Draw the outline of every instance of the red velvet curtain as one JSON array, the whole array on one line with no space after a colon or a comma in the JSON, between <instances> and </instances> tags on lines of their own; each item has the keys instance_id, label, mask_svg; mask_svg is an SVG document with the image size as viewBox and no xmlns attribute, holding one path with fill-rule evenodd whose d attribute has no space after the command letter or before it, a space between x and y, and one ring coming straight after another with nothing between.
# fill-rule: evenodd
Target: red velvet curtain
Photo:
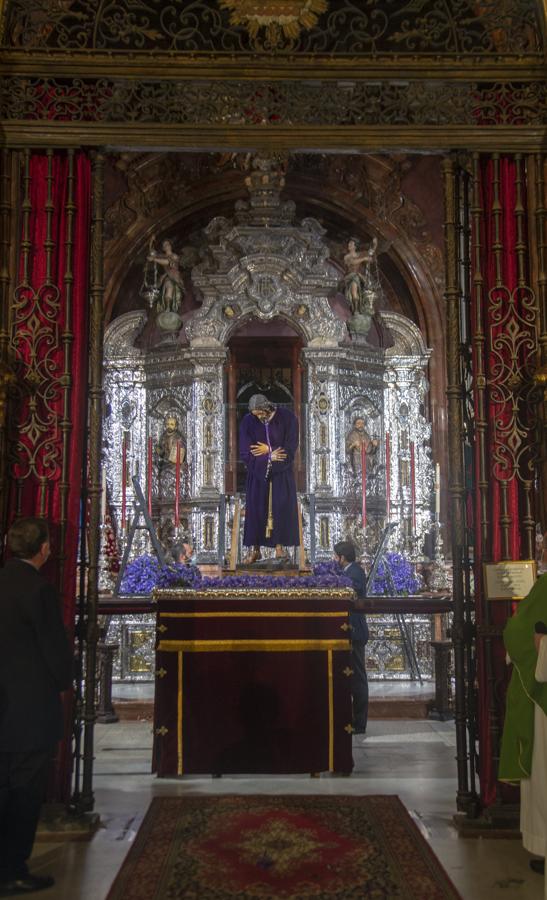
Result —
<instances>
[{"instance_id":1,"label":"red velvet curtain","mask_svg":"<svg viewBox=\"0 0 547 900\"><path fill-rule=\"evenodd\" d=\"M76 578L82 486L84 475L83 446L87 413L88 341L88 288L91 182L90 161L84 153L33 153L26 164L22 181L23 202L18 278L12 321L12 338L19 389L19 400L10 417L12 440L12 484L8 520L24 514L45 516L50 524L52 555L42 573L57 585L62 598L64 622L73 634L75 615ZM66 737L60 748L56 769L55 799L66 800L69 791L71 754L71 699L66 697Z\"/></svg>"},{"instance_id":2,"label":"red velvet curtain","mask_svg":"<svg viewBox=\"0 0 547 900\"><path fill-rule=\"evenodd\" d=\"M503 643L498 635L511 612L510 604L504 601L487 601L484 595L482 566L484 562L497 562L504 558L521 559L523 544L521 530L524 508L521 475L529 462L525 443L532 445L535 437L532 416L528 422L520 385L515 378L515 373L524 371L535 343L534 319L527 306L530 294L521 277L519 284L517 214L522 215L522 203L526 207L526 196L517 197L517 181L521 178L514 158L481 159L479 175L481 216L479 234L473 229L471 259L479 263L474 272L471 309L473 340L484 334L483 379L479 379L481 352L473 342L474 394L475 414L480 409L479 392L484 400L485 438L485 478L488 483L485 517L480 491L481 456L479 440L475 440L473 523L474 527L479 721L479 769L482 803L488 807L498 796L496 773L508 676ZM503 548L502 525L507 520L507 547Z\"/></svg>"}]
</instances>

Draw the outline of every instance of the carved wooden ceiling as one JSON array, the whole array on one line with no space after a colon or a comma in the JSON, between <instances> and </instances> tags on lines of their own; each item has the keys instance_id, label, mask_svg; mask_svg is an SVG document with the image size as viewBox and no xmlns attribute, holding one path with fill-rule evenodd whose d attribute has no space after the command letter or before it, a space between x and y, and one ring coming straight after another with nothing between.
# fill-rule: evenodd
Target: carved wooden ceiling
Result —
<instances>
[{"instance_id":1,"label":"carved wooden ceiling","mask_svg":"<svg viewBox=\"0 0 547 900\"><path fill-rule=\"evenodd\" d=\"M347 0L271 0L266 4L257 0L174 0L168 4L160 0L27 0L9 0L6 5L3 34L4 46L29 50L173 52L187 54L203 52L235 54L258 52L267 53L333 55L350 54L354 56L388 54L417 56L423 54L535 56L541 53L542 43L540 8L533 0L449 0L362 0L358 3Z\"/></svg>"},{"instance_id":2,"label":"carved wooden ceiling","mask_svg":"<svg viewBox=\"0 0 547 900\"><path fill-rule=\"evenodd\" d=\"M253 0L85 0L6 0L1 22L0 123L4 143L31 146L97 146L176 149L339 149L368 150L406 148L435 150L462 149L534 152L543 147L547 114L545 12L542 0L271 0L266 4Z\"/></svg>"}]
</instances>

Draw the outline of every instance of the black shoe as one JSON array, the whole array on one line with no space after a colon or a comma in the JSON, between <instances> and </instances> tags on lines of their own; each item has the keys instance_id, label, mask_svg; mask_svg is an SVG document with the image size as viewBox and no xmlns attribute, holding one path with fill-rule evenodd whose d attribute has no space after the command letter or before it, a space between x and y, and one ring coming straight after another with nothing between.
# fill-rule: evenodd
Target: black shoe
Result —
<instances>
[{"instance_id":1,"label":"black shoe","mask_svg":"<svg viewBox=\"0 0 547 900\"><path fill-rule=\"evenodd\" d=\"M353 726L352 729L352 733L358 735L365 735L366 733L366 727Z\"/></svg>"},{"instance_id":2,"label":"black shoe","mask_svg":"<svg viewBox=\"0 0 547 900\"><path fill-rule=\"evenodd\" d=\"M545 872L545 860L540 858L535 859L530 859L529 864L530 868L535 872L543 875Z\"/></svg>"},{"instance_id":3,"label":"black shoe","mask_svg":"<svg viewBox=\"0 0 547 900\"><path fill-rule=\"evenodd\" d=\"M51 876L41 876L28 874L18 878L14 878L8 881L4 881L0 882L0 897L5 897L22 895L46 889L54 885L54 878Z\"/></svg>"}]
</instances>

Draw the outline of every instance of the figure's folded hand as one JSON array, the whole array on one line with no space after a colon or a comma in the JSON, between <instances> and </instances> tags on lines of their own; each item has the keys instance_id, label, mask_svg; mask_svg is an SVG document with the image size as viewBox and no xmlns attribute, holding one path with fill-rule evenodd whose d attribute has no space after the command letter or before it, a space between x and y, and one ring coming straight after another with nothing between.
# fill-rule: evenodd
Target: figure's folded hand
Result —
<instances>
[{"instance_id":1,"label":"figure's folded hand","mask_svg":"<svg viewBox=\"0 0 547 900\"><path fill-rule=\"evenodd\" d=\"M254 456L258 456L265 455L269 453L269 447L266 443L258 442L260 443L250 445L251 454Z\"/></svg>"},{"instance_id":2,"label":"figure's folded hand","mask_svg":"<svg viewBox=\"0 0 547 900\"><path fill-rule=\"evenodd\" d=\"M279 447L272 451L271 457L272 461L282 461L286 460L287 456L286 452L283 447Z\"/></svg>"}]
</instances>

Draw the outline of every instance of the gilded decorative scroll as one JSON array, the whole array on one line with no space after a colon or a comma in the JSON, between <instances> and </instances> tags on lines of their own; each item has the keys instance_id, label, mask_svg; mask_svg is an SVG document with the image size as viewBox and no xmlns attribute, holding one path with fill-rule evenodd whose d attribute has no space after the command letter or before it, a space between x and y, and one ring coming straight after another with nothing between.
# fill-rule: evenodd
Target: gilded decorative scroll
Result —
<instances>
[{"instance_id":1,"label":"gilded decorative scroll","mask_svg":"<svg viewBox=\"0 0 547 900\"><path fill-rule=\"evenodd\" d=\"M163 79L29 77L20 75L3 77L0 89L0 119L56 122L147 123L160 125L245 126L262 125L273 129L283 125L351 126L380 125L447 126L451 125L542 126L547 116L547 87L544 83L483 85L479 82L419 81L413 82L385 81L233 81L187 80L183 82Z\"/></svg>"},{"instance_id":2,"label":"gilded decorative scroll","mask_svg":"<svg viewBox=\"0 0 547 900\"><path fill-rule=\"evenodd\" d=\"M504 559L516 558L510 544L510 526L514 513L509 496L509 483L516 478L521 482L522 501L519 513L519 523L525 539L525 557L532 557L534 552L535 528L532 496L538 458L537 436L539 393L533 377L539 360L539 328L537 298L528 281L529 273L527 257L525 253L527 228L526 205L526 177L521 156L516 156L514 162L514 236L510 237L504 210L506 185L502 159L495 153L492 159L492 193L490 214L493 226L492 252L494 267L488 298L489 323L488 328L489 359L488 378L492 408L495 412L492 425L493 475L499 484L501 504L500 517ZM512 258L516 272L511 273L506 260Z\"/></svg>"},{"instance_id":3,"label":"gilded decorative scroll","mask_svg":"<svg viewBox=\"0 0 547 900\"><path fill-rule=\"evenodd\" d=\"M48 150L45 178L47 187L45 206L45 270L33 285L31 252L32 240L30 229L32 211L30 153L25 153L23 180L21 263L19 281L12 300L11 346L17 378L20 411L17 446L13 451L13 473L19 483L33 476L40 486L41 508L45 511L47 480L59 477L61 466L61 421L59 406L63 392L63 370L59 362L61 294L52 272L55 244L53 232L53 152Z\"/></svg>"},{"instance_id":4,"label":"gilded decorative scroll","mask_svg":"<svg viewBox=\"0 0 547 900\"><path fill-rule=\"evenodd\" d=\"M295 43L303 31L309 30L317 24L319 15L327 10L328 6L327 0L272 0L265 6L262 0L218 0L219 7L230 10L230 23L237 26L241 25L247 31L252 42L256 44L262 39L263 45L266 49L280 49L287 43Z\"/></svg>"},{"instance_id":5,"label":"gilded decorative scroll","mask_svg":"<svg viewBox=\"0 0 547 900\"><path fill-rule=\"evenodd\" d=\"M542 47L538 4L530 0L484 0L480 3L471 3L466 0L363 0L359 3L341 0L270 0L267 4L250 0L173 0L168 5L159 0L44 0L39 5L33 0L12 0L6 4L4 41L7 46L25 49L156 51L235 53L272 52L288 54L442 54L534 54Z\"/></svg>"}]
</instances>

